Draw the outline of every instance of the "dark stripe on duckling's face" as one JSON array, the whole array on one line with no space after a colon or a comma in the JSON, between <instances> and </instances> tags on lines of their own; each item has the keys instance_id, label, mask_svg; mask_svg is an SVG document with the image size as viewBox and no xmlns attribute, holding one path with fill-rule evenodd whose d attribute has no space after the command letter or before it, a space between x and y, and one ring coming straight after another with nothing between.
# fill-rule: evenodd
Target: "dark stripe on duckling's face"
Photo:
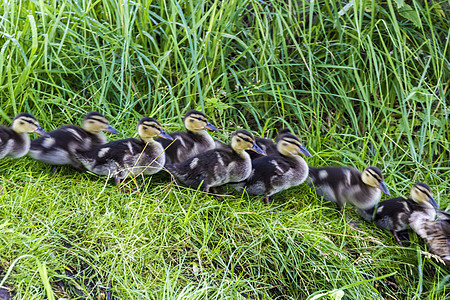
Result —
<instances>
[{"instance_id":1,"label":"dark stripe on duckling's face","mask_svg":"<svg viewBox=\"0 0 450 300\"><path fill-rule=\"evenodd\" d=\"M263 155L265 155L265 154L264 150L260 148L260 146L255 143L255 140L252 134L246 131L237 131L236 133L237 141L239 142L240 140L244 142L247 146L246 150L251 150Z\"/></svg>"},{"instance_id":2,"label":"dark stripe on duckling's face","mask_svg":"<svg viewBox=\"0 0 450 300\"><path fill-rule=\"evenodd\" d=\"M87 120L91 120L99 122L105 124L109 124L109 122L102 114L95 111L91 112L89 112L84 118L85 122Z\"/></svg>"},{"instance_id":3,"label":"dark stripe on duckling's face","mask_svg":"<svg viewBox=\"0 0 450 300\"><path fill-rule=\"evenodd\" d=\"M101 131L106 131L114 134L118 134L117 130L115 130L110 124L109 126L109 121L102 115L96 112L92 112L87 115L86 116L83 121L83 128L90 132L94 132L97 133Z\"/></svg>"},{"instance_id":4,"label":"dark stripe on duckling's face","mask_svg":"<svg viewBox=\"0 0 450 300\"><path fill-rule=\"evenodd\" d=\"M371 166L371 167L366 168L363 173L363 174L367 174L368 177L371 177L363 180L364 183L376 187L381 190L384 194L389 195L390 195L390 193L385 183L384 184L384 179L382 174L380 170L376 167ZM369 179L372 178L373 180Z\"/></svg>"},{"instance_id":5,"label":"dark stripe on duckling's face","mask_svg":"<svg viewBox=\"0 0 450 300\"><path fill-rule=\"evenodd\" d=\"M109 121L103 118L95 117L90 117L86 119L89 120L91 122L95 121L103 124L109 124Z\"/></svg>"},{"instance_id":6,"label":"dark stripe on duckling's face","mask_svg":"<svg viewBox=\"0 0 450 300\"><path fill-rule=\"evenodd\" d=\"M200 112L196 111L189 111L186 115L184 120L186 128L189 130L194 131L198 130L207 129L215 131L219 131L218 130L214 125L209 122L208 121L206 115Z\"/></svg>"},{"instance_id":7,"label":"dark stripe on duckling's face","mask_svg":"<svg viewBox=\"0 0 450 300\"><path fill-rule=\"evenodd\" d=\"M21 113L15 117L13 123L13 127L14 127L21 132L33 132L47 137L49 136L47 132L41 127L36 119L33 115L26 113Z\"/></svg>"},{"instance_id":8,"label":"dark stripe on duckling's face","mask_svg":"<svg viewBox=\"0 0 450 300\"><path fill-rule=\"evenodd\" d=\"M432 192L430 187L427 185L423 183L417 183L412 187L417 191L423 194L427 199L434 207L439 208L439 206L435 200L434 200Z\"/></svg>"},{"instance_id":9,"label":"dark stripe on duckling's face","mask_svg":"<svg viewBox=\"0 0 450 300\"><path fill-rule=\"evenodd\" d=\"M15 120L21 118L29 119L33 120L37 122L37 119L32 115L28 113L20 113L13 119Z\"/></svg>"},{"instance_id":10,"label":"dark stripe on duckling's face","mask_svg":"<svg viewBox=\"0 0 450 300\"><path fill-rule=\"evenodd\" d=\"M289 155L302 154L306 156L311 156L311 155L307 149L301 144L299 140L295 135L289 134L284 134L283 136L278 139L277 140L277 148L279 152L283 155Z\"/></svg>"},{"instance_id":11,"label":"dark stripe on duckling's face","mask_svg":"<svg viewBox=\"0 0 450 300\"><path fill-rule=\"evenodd\" d=\"M384 180L383 176L381 172L378 168L374 167L368 167L366 170L368 173L378 181L380 182Z\"/></svg>"},{"instance_id":12,"label":"dark stripe on duckling's face","mask_svg":"<svg viewBox=\"0 0 450 300\"><path fill-rule=\"evenodd\" d=\"M14 119L22 125L24 125L26 123L30 124L34 126L39 126L39 124L35 118L33 117L23 116L19 116L21 117L17 117Z\"/></svg>"},{"instance_id":13,"label":"dark stripe on duckling's face","mask_svg":"<svg viewBox=\"0 0 450 300\"><path fill-rule=\"evenodd\" d=\"M265 153L255 142L253 135L249 132L245 130L237 130L233 135L231 139L231 145L234 150L252 150L258 153L260 153L264 155Z\"/></svg>"},{"instance_id":14,"label":"dark stripe on duckling's face","mask_svg":"<svg viewBox=\"0 0 450 300\"><path fill-rule=\"evenodd\" d=\"M141 138L145 141L153 137L158 136L169 140L173 140L173 138L163 130L160 124L157 120L153 118L146 117L142 119L141 119L138 126L138 131Z\"/></svg>"}]
</instances>

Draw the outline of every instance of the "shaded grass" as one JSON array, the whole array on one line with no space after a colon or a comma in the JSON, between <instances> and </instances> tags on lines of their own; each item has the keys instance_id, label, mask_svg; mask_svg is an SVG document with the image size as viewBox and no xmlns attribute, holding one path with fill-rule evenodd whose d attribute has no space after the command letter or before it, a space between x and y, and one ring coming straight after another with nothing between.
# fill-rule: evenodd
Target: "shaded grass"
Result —
<instances>
[{"instance_id":1,"label":"shaded grass","mask_svg":"<svg viewBox=\"0 0 450 300\"><path fill-rule=\"evenodd\" d=\"M96 179L88 174L63 172L55 177L48 174L40 163L25 159L8 162L4 192L0 197L2 219L6 222L1 228L2 244L1 269L13 268L6 282L16 290L18 299L40 299L45 293L44 284L50 284L55 297L94 298L108 293L110 281L114 297L123 298L169 299L202 297L222 299L247 296L271 299L300 299L321 291L343 290L348 299L414 298L419 289L423 298L440 299L449 293L445 283L449 275L448 270L424 253L425 245L413 234L411 246L402 248L398 246L392 236L360 221L352 209L346 210L362 229L354 230L330 203L322 203L304 185L277 195L273 208L265 207L258 198L235 194L221 199L208 196L201 192L167 183L164 178L154 176L147 180L147 187L144 192L130 194L113 187L102 178ZM44 263L49 279L44 281L39 275L36 262ZM12 261L25 254L33 256L23 258L13 267Z\"/></svg>"}]
</instances>

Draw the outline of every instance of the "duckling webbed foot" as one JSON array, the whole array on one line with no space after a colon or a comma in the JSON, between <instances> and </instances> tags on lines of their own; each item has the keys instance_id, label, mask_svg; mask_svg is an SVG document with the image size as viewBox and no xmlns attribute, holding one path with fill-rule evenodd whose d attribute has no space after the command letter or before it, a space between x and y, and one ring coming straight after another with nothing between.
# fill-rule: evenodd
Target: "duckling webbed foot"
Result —
<instances>
[{"instance_id":1,"label":"duckling webbed foot","mask_svg":"<svg viewBox=\"0 0 450 300\"><path fill-rule=\"evenodd\" d=\"M265 196L263 200L264 205L269 206L272 200L271 201L270 196Z\"/></svg>"},{"instance_id":2,"label":"duckling webbed foot","mask_svg":"<svg viewBox=\"0 0 450 300\"><path fill-rule=\"evenodd\" d=\"M399 245L403 247L403 245L397 234L397 232L393 230L390 231L393 233L393 234L396 240L399 244Z\"/></svg>"}]
</instances>

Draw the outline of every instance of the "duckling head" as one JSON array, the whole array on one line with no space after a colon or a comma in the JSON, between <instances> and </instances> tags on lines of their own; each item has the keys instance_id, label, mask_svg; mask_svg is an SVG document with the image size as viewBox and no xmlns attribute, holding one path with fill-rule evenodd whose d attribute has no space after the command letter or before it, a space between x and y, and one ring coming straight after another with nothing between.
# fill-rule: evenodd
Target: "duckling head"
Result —
<instances>
[{"instance_id":1,"label":"duckling head","mask_svg":"<svg viewBox=\"0 0 450 300\"><path fill-rule=\"evenodd\" d=\"M185 114L184 123L186 130L194 132L197 132L202 130L207 129L214 131L218 131L218 130L214 125L209 122L208 121L206 115L198 111L194 110L191 110Z\"/></svg>"},{"instance_id":2,"label":"duckling head","mask_svg":"<svg viewBox=\"0 0 450 300\"><path fill-rule=\"evenodd\" d=\"M101 114L97 112L91 112L87 114L83 120L83 125L82 127L88 132L97 134L101 131L106 131L114 134L118 134L118 133L114 128L109 125L109 121Z\"/></svg>"},{"instance_id":3,"label":"duckling head","mask_svg":"<svg viewBox=\"0 0 450 300\"><path fill-rule=\"evenodd\" d=\"M144 117L139 121L137 129L139 135L142 140L147 143L152 141L152 138L156 137L156 136L170 140L173 140L173 138L163 130L160 124L156 119L148 117Z\"/></svg>"},{"instance_id":4,"label":"duckling head","mask_svg":"<svg viewBox=\"0 0 450 300\"><path fill-rule=\"evenodd\" d=\"M363 171L361 178L363 182L367 185L380 189L384 194L389 195L390 195L390 193L387 188L384 182L384 178L381 171L376 167L370 166Z\"/></svg>"},{"instance_id":5,"label":"duckling head","mask_svg":"<svg viewBox=\"0 0 450 300\"><path fill-rule=\"evenodd\" d=\"M14 119L12 125L12 129L16 132L20 134L25 133L29 133L33 132L44 136L48 136L48 134L44 131L42 127L40 127L38 122L34 116L30 114L26 113L19 113Z\"/></svg>"},{"instance_id":6,"label":"duckling head","mask_svg":"<svg viewBox=\"0 0 450 300\"><path fill-rule=\"evenodd\" d=\"M255 139L251 133L245 130L236 130L238 131L234 132L231 138L231 146L233 150L239 153L243 152L245 150L252 150L265 156L265 152L255 143Z\"/></svg>"},{"instance_id":7,"label":"duckling head","mask_svg":"<svg viewBox=\"0 0 450 300\"><path fill-rule=\"evenodd\" d=\"M280 136L277 140L277 149L282 155L289 156L293 155L300 154L311 157L312 156L306 148L301 144L299 139L295 135L288 133L284 133L284 134Z\"/></svg>"},{"instance_id":8,"label":"duckling head","mask_svg":"<svg viewBox=\"0 0 450 300\"><path fill-rule=\"evenodd\" d=\"M421 204L422 203L427 203L427 202L431 203L434 207L439 208L438 204L435 202L431 189L427 184L423 183L416 183L411 189L410 193L411 199L417 203Z\"/></svg>"}]
</instances>

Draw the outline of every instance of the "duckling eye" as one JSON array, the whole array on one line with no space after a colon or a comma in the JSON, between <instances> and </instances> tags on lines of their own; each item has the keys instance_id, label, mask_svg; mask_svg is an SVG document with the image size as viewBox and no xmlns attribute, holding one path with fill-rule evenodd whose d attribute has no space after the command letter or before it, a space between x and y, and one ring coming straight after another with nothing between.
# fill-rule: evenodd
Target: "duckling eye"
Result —
<instances>
[{"instance_id":1,"label":"duckling eye","mask_svg":"<svg viewBox=\"0 0 450 300\"><path fill-rule=\"evenodd\" d=\"M143 130L147 130L147 126L143 126Z\"/></svg>"},{"instance_id":2,"label":"duckling eye","mask_svg":"<svg viewBox=\"0 0 450 300\"><path fill-rule=\"evenodd\" d=\"M20 125L23 125L26 124L22 121L20 121Z\"/></svg>"}]
</instances>

